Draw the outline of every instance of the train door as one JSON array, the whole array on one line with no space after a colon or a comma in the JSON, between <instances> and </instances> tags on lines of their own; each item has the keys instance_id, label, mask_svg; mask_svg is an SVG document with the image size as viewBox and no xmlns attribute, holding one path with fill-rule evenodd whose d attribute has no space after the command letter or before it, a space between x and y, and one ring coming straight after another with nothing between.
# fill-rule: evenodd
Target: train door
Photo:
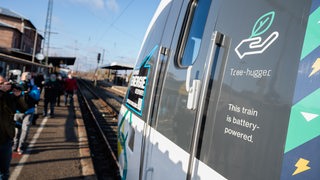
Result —
<instances>
[{"instance_id":1,"label":"train door","mask_svg":"<svg viewBox=\"0 0 320 180\"><path fill-rule=\"evenodd\" d=\"M150 131L150 126L153 121L152 118L152 112L154 108L154 101L158 101L156 95L161 85L161 78L165 69L169 55L169 51L178 16L180 11L183 0L177 0L173 1L169 0L162 0L152 20L148 29L135 67L133 72L128 90L124 103L125 107L122 107L119 117L119 132L118 136L119 140L119 152L120 172L123 179L141 179L146 168L144 163L147 157L145 154L145 150L148 146L147 142L148 142Z\"/></svg>"},{"instance_id":2,"label":"train door","mask_svg":"<svg viewBox=\"0 0 320 180\"><path fill-rule=\"evenodd\" d=\"M206 64L206 57L212 33L208 36L204 37L204 31L211 1L211 0L193 0L189 1L183 1L181 12L177 21L174 25L175 29L173 36L163 36L162 43L165 43L168 50L167 58L159 75L159 80L155 85L155 97L153 102L154 106L150 112L151 126L150 130L148 134L144 153L145 157L142 179L186 179L187 175L188 164L193 135L193 129L195 122L197 111L197 100L200 94L202 80L204 75L204 71ZM175 10L175 6L171 7Z\"/></svg>"},{"instance_id":3,"label":"train door","mask_svg":"<svg viewBox=\"0 0 320 180\"><path fill-rule=\"evenodd\" d=\"M208 17L206 33L220 34L221 46L217 48L215 43L211 43L207 58L208 66L202 82L203 89L201 93L197 118L195 125L196 130L193 135L195 138L192 144L188 175L195 179L208 179L217 173L228 179L280 179L284 152L284 146L286 138L295 84L311 5L311 1L301 1L297 0L285 1L254 0L234 1L214 1ZM292 164L291 176L295 169L299 168L299 164Z\"/></svg>"}]
</instances>

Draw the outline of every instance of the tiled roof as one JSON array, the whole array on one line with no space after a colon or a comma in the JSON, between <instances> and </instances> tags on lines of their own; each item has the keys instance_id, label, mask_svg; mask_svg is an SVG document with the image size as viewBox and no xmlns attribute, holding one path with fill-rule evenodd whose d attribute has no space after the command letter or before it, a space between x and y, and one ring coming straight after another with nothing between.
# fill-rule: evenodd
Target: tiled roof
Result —
<instances>
[{"instance_id":1,"label":"tiled roof","mask_svg":"<svg viewBox=\"0 0 320 180\"><path fill-rule=\"evenodd\" d=\"M28 19L17 13L9 9L8 9L1 7L0 8L0 14L15 18L24 19L28 20Z\"/></svg>"}]
</instances>

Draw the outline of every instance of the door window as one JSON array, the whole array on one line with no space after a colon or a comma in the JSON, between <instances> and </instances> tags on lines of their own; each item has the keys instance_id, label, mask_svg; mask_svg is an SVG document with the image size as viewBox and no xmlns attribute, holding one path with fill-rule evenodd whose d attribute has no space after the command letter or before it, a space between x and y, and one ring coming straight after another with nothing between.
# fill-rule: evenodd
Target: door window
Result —
<instances>
[{"instance_id":1,"label":"door window","mask_svg":"<svg viewBox=\"0 0 320 180\"><path fill-rule=\"evenodd\" d=\"M211 1L211 0L195 0L190 3L188 12L184 22L185 24L184 31L182 35L180 46L178 54L179 58L177 59L178 61L178 65L185 67L192 65L195 61L198 55L202 38L207 17Z\"/></svg>"},{"instance_id":2,"label":"door window","mask_svg":"<svg viewBox=\"0 0 320 180\"><path fill-rule=\"evenodd\" d=\"M188 8L190 8L184 20L184 25L181 32L184 35L180 35L180 45L178 45L178 49L183 49L184 46L185 51L177 52L181 54L184 52L182 60L183 62L178 68L172 64L176 62L169 62L168 69L164 82L163 90L159 105L156 126L158 131L187 152L189 151L192 137L192 133L195 117L195 112L186 108L188 95L185 89L185 69L179 68L181 67L191 65L196 58L201 44L206 19L211 0L201 0L197 1L192 1ZM185 46L182 44L184 37L188 37Z\"/></svg>"}]
</instances>

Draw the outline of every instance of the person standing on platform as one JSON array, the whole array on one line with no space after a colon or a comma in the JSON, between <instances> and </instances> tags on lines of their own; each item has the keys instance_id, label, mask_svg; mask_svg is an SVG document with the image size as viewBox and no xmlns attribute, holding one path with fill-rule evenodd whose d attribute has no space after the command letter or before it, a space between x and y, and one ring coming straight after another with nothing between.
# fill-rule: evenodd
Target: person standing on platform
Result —
<instances>
[{"instance_id":1,"label":"person standing on platform","mask_svg":"<svg viewBox=\"0 0 320 180\"><path fill-rule=\"evenodd\" d=\"M56 80L56 76L55 74L51 74L49 79L44 85L44 107L43 116L47 116L48 110L48 105L50 102L50 116L48 117L53 118L54 116L54 110L58 93L59 89L59 85L57 81Z\"/></svg>"},{"instance_id":2,"label":"person standing on platform","mask_svg":"<svg viewBox=\"0 0 320 180\"><path fill-rule=\"evenodd\" d=\"M69 105L72 106L73 104L73 97L76 92L78 88L76 79L73 77L71 72L68 73L68 78L65 79L64 88L65 86L65 96L64 100L65 106L67 106L68 100L69 97Z\"/></svg>"},{"instance_id":3,"label":"person standing on platform","mask_svg":"<svg viewBox=\"0 0 320 180\"><path fill-rule=\"evenodd\" d=\"M24 100L21 96L21 89L14 87L2 76L0 76L0 180L7 180L9 177L9 172L10 164L12 157L12 141L15 134L15 123L13 119L16 110L23 112L28 108ZM8 92L12 89L12 94Z\"/></svg>"},{"instance_id":4,"label":"person standing on platform","mask_svg":"<svg viewBox=\"0 0 320 180\"><path fill-rule=\"evenodd\" d=\"M24 113L20 112L16 113L14 118L16 122L21 122L22 126L21 128L16 128L16 133L14 139L13 150L18 152L19 154L23 154L23 149L24 143L27 138L30 126L33 119L35 110L35 106L40 98L40 93L39 89L35 86L30 72L24 72L21 77L21 82L16 86L20 86L22 87L20 88L24 90L23 95L23 97L25 101L28 106L28 109Z\"/></svg>"},{"instance_id":5,"label":"person standing on platform","mask_svg":"<svg viewBox=\"0 0 320 180\"><path fill-rule=\"evenodd\" d=\"M40 94L41 94L43 87L43 86L45 82L44 75L41 73L37 73L37 74L34 78L34 82L36 86L40 89Z\"/></svg>"},{"instance_id":6,"label":"person standing on platform","mask_svg":"<svg viewBox=\"0 0 320 180\"><path fill-rule=\"evenodd\" d=\"M64 82L62 77L61 74L58 74L57 77L57 81L59 86L58 88L57 103L58 108L60 105L60 98L62 94L63 96L64 92Z\"/></svg>"}]
</instances>

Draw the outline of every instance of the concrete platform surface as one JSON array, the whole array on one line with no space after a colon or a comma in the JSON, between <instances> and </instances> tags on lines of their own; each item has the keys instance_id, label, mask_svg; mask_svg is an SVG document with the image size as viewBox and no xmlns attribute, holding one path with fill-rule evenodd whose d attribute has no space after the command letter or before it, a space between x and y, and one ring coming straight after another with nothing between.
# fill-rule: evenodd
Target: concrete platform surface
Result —
<instances>
[{"instance_id":1,"label":"concrete platform surface","mask_svg":"<svg viewBox=\"0 0 320 180\"><path fill-rule=\"evenodd\" d=\"M63 106L55 107L55 117L53 118L42 116L43 100L40 101L38 108L39 117L35 125L31 125L27 141L27 147L22 155L15 152L14 151L10 169L11 174L9 178L13 180L20 179L96 179L90 155L89 146L85 129L78 104L77 98L76 97L74 106L64 106L64 103L60 104ZM63 96L61 96L61 100L63 101Z\"/></svg>"}]
</instances>

